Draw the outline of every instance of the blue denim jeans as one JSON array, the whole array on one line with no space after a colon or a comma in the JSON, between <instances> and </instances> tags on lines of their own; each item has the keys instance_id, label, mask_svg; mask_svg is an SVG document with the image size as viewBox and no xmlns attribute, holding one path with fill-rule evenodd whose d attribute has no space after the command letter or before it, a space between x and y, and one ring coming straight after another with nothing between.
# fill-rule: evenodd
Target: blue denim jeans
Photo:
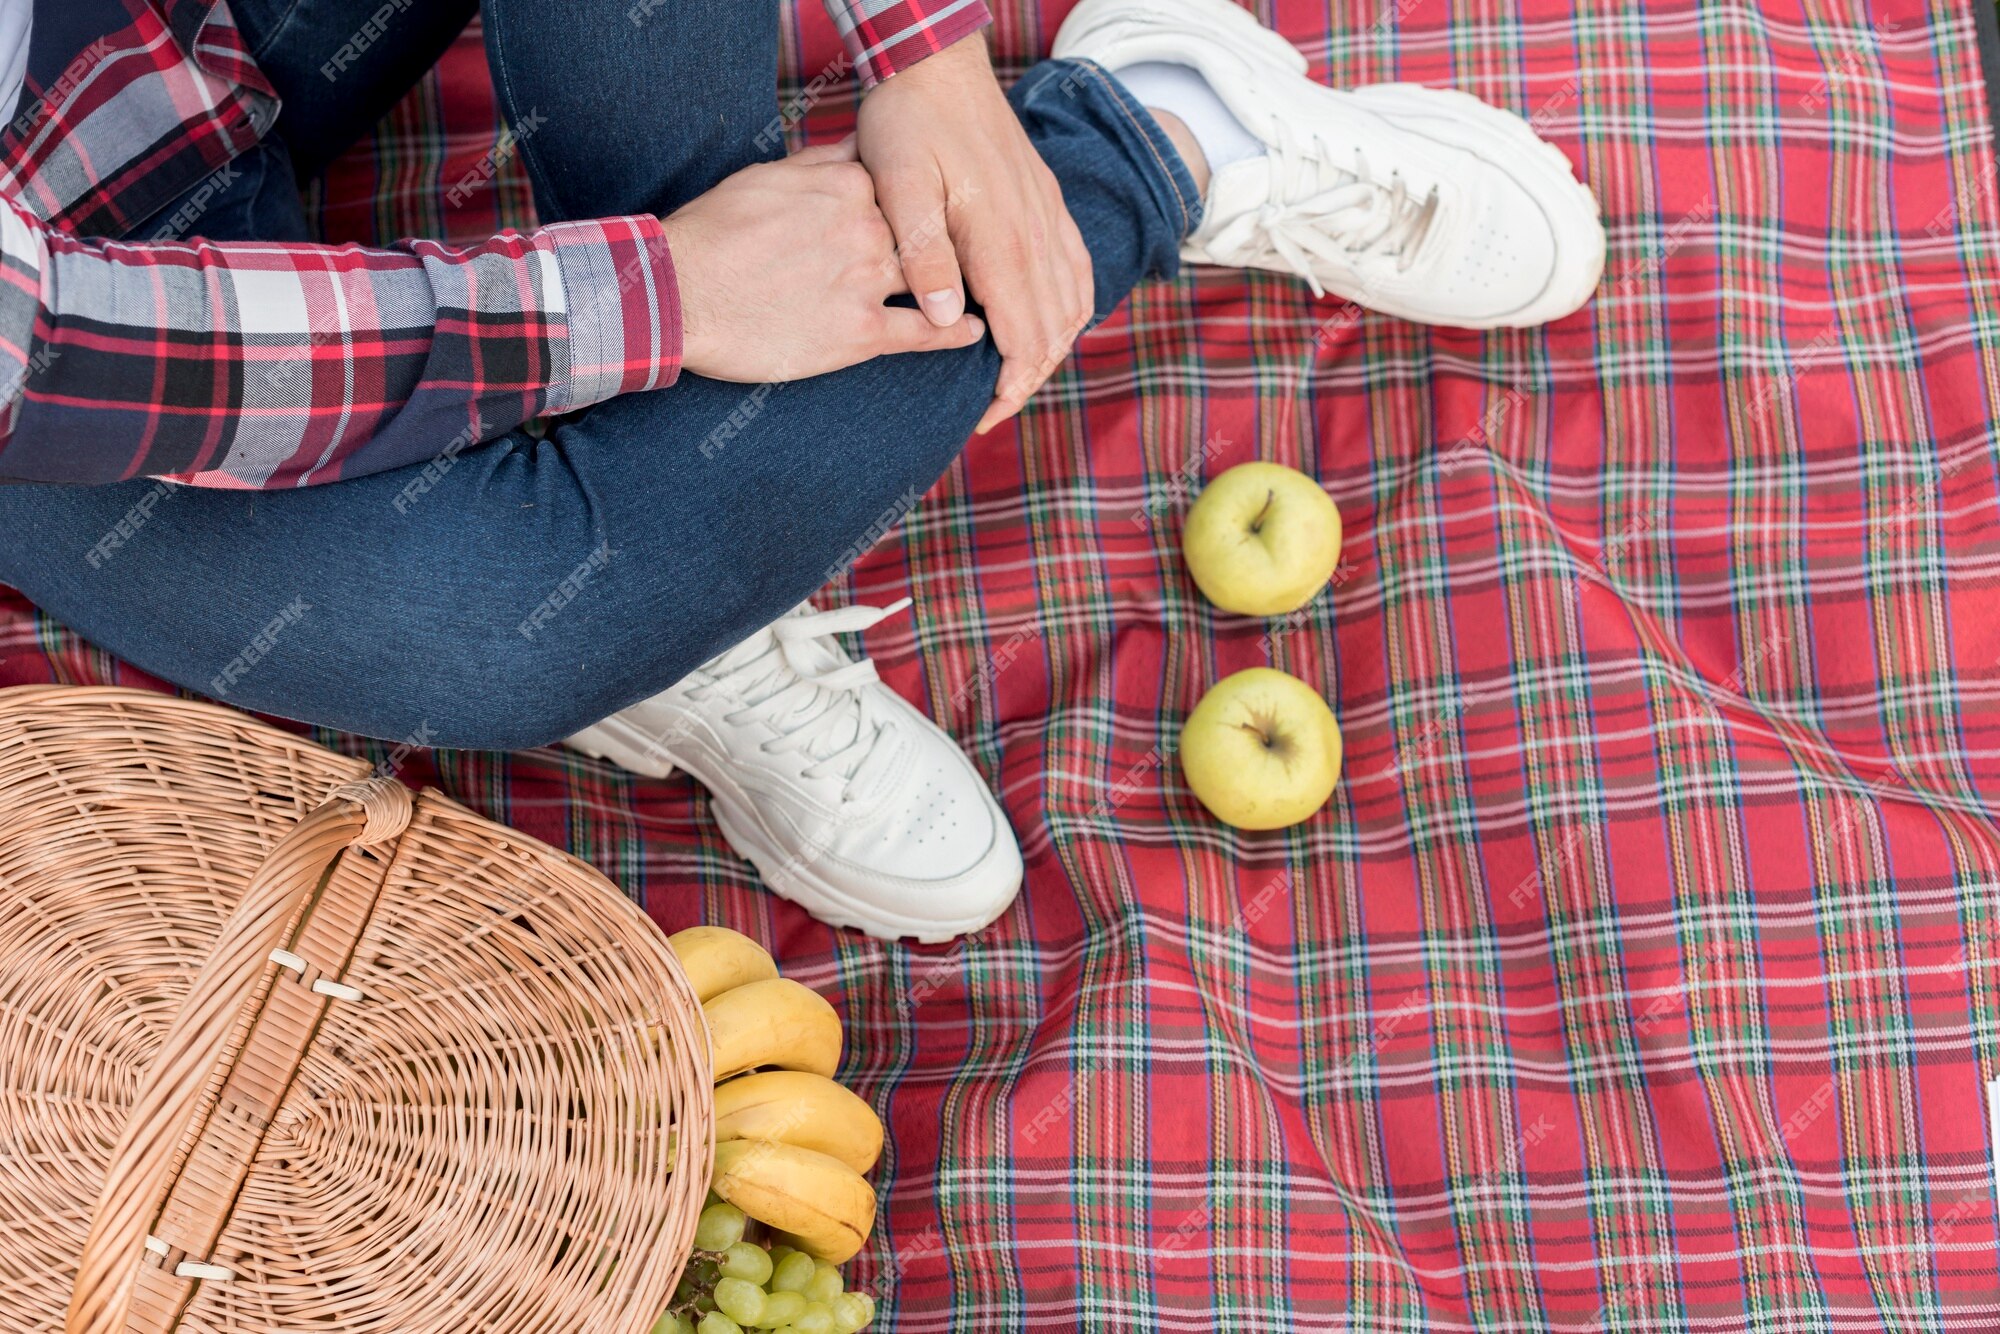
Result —
<instances>
[{"instance_id":1,"label":"blue denim jeans","mask_svg":"<svg viewBox=\"0 0 2000 1334\"><path fill-rule=\"evenodd\" d=\"M548 743L661 690L809 596L903 516L956 456L994 391L1000 359L990 341L968 349L884 358L803 382L755 387L686 375L672 388L624 397L557 421L544 435L523 430L418 467L302 491L251 493L172 488L145 481L98 488L0 487L0 579L88 638L150 672L246 708L389 739L420 735L442 746L515 749ZM783 152L775 90L779 10L773 0L677 0L670 6L485 0L488 57L509 122L536 126L518 142L545 220L674 210L741 167ZM1059 182L1095 264L1096 314L1101 320L1147 275L1170 275L1201 207L1189 174L1155 121L1095 65L1049 61L1034 67L1011 92L1012 104ZM374 0L241 0L234 8L289 107L278 133L319 159L366 129L346 99L325 97L324 66L380 5ZM436 33L397 34L394 26L457 23L453 5L413 6L388 19L384 39L439 50ZM209 207L209 217L283 218L285 209ZM272 189L286 173L271 168L241 175ZM390 95L380 90L353 103L372 109Z\"/></svg>"}]
</instances>

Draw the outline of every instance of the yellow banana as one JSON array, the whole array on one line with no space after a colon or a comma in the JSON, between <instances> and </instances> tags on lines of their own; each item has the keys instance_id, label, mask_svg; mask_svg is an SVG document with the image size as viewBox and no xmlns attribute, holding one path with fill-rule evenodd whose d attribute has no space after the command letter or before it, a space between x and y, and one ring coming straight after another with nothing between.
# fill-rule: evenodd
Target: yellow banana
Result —
<instances>
[{"instance_id":1,"label":"yellow banana","mask_svg":"<svg viewBox=\"0 0 2000 1334\"><path fill-rule=\"evenodd\" d=\"M789 979L775 978L751 982L724 992L703 1005L714 1044L714 1079L719 1082L745 1071L768 1065L830 1076L838 1066L842 1043L841 1022L831 1005L813 990Z\"/></svg>"},{"instance_id":2,"label":"yellow banana","mask_svg":"<svg viewBox=\"0 0 2000 1334\"><path fill-rule=\"evenodd\" d=\"M827 1154L865 1175L875 1164L883 1146L884 1128L871 1106L848 1089L818 1074L777 1069L724 1082L715 1091L716 1138L781 1142Z\"/></svg>"},{"instance_id":3,"label":"yellow banana","mask_svg":"<svg viewBox=\"0 0 2000 1334\"><path fill-rule=\"evenodd\" d=\"M816 1258L839 1266L856 1255L872 1229L876 1206L875 1192L849 1165L822 1153L778 1142L729 1140L717 1143L714 1191L751 1217L791 1235L788 1244Z\"/></svg>"},{"instance_id":4,"label":"yellow banana","mask_svg":"<svg viewBox=\"0 0 2000 1334\"><path fill-rule=\"evenodd\" d=\"M676 933L669 938L669 943L700 1000L704 1002L730 989L755 981L776 978L779 972L770 954L758 943L735 931L713 926L697 926Z\"/></svg>"}]
</instances>

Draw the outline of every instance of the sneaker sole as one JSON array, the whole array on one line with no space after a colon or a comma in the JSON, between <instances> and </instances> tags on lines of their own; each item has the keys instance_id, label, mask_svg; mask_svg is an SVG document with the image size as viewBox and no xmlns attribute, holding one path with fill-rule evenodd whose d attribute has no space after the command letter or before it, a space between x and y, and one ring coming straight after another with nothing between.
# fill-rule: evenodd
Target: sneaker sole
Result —
<instances>
[{"instance_id":1,"label":"sneaker sole","mask_svg":"<svg viewBox=\"0 0 2000 1334\"><path fill-rule=\"evenodd\" d=\"M654 740L614 715L564 740L564 746L590 757L605 760L627 771L657 779L671 777L677 765Z\"/></svg>"},{"instance_id":2,"label":"sneaker sole","mask_svg":"<svg viewBox=\"0 0 2000 1334\"><path fill-rule=\"evenodd\" d=\"M766 887L827 925L854 930L883 941L913 940L923 945L944 943L991 925L1011 907L1021 885L995 912L957 922L917 922L877 913L809 874L809 863L801 865L799 857L782 853L755 808L726 782L711 781L636 728L613 716L565 740L566 747L648 777L663 778L680 769L709 791L715 820L732 849L755 866Z\"/></svg>"},{"instance_id":3,"label":"sneaker sole","mask_svg":"<svg viewBox=\"0 0 2000 1334\"><path fill-rule=\"evenodd\" d=\"M758 868L760 876L772 891L801 907L817 920L835 927L856 930L873 938L891 942L908 939L925 945L945 943L989 926L1013 906L1020 884L996 912L948 923L918 922L882 915L810 875L797 858L779 853L764 830L762 819L751 808L745 821L737 805L716 788L705 784L710 789L716 821L732 847Z\"/></svg>"}]
</instances>

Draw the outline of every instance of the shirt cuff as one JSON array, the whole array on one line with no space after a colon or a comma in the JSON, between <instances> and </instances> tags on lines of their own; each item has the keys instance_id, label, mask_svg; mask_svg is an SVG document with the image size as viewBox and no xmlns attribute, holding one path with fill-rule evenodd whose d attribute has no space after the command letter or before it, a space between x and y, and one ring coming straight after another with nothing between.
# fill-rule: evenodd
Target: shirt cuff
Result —
<instances>
[{"instance_id":1,"label":"shirt cuff","mask_svg":"<svg viewBox=\"0 0 2000 1334\"><path fill-rule=\"evenodd\" d=\"M850 58L864 87L870 87L990 25L993 17L983 0L840 0L834 15Z\"/></svg>"},{"instance_id":2,"label":"shirt cuff","mask_svg":"<svg viewBox=\"0 0 2000 1334\"><path fill-rule=\"evenodd\" d=\"M663 387L677 380L683 357L683 321L675 270L662 223L650 214L553 224L538 229L533 240L553 270L562 320L546 407L551 414L572 411L628 393Z\"/></svg>"},{"instance_id":3,"label":"shirt cuff","mask_svg":"<svg viewBox=\"0 0 2000 1334\"><path fill-rule=\"evenodd\" d=\"M0 197L0 454L11 440L27 381L53 354L34 351L35 330L44 310L44 278L49 272L46 242L29 215L9 198Z\"/></svg>"}]
</instances>

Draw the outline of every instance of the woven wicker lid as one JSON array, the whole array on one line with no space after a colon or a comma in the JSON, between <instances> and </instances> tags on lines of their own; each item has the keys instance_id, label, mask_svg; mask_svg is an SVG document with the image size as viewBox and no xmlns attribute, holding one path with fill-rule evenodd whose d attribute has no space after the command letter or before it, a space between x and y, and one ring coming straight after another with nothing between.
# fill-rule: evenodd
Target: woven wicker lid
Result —
<instances>
[{"instance_id":1,"label":"woven wicker lid","mask_svg":"<svg viewBox=\"0 0 2000 1334\"><path fill-rule=\"evenodd\" d=\"M0 692L0 1331L113 1331L583 1334L644 1332L664 1306L690 1249L712 1147L709 1059L699 1005L658 929L589 866L446 801L368 777L366 766L219 707L126 690L33 687Z\"/></svg>"}]
</instances>

